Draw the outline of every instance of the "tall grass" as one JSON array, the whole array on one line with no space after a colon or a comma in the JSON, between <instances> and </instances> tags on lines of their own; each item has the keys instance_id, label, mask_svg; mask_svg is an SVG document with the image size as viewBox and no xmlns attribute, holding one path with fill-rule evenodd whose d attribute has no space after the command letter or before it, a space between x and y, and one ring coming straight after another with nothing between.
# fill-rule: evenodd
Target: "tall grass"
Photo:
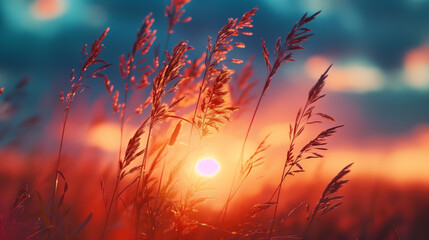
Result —
<instances>
[{"instance_id":1,"label":"tall grass","mask_svg":"<svg viewBox=\"0 0 429 240\"><path fill-rule=\"evenodd\" d=\"M316 104L325 95L321 94L330 66L310 90L304 107L299 110L294 124L290 126L289 146L280 178L270 198L264 203L256 205L248 210L248 216L241 218L241 224L229 225L224 222L233 198L240 198L239 191L255 168L265 163L264 155L270 151L270 140L269 135L261 139L253 153L246 158L245 150L258 111L272 81L283 63L293 61L293 53L312 35L306 25L315 19L319 12L309 16L305 14L291 29L284 40L278 39L275 45L274 58L272 62L265 41L261 39L262 53L268 74L258 99L252 98L252 91L256 88L258 81L252 79L253 71L253 56L238 73L227 65L231 63L242 64L243 60L226 56L236 48L245 48L245 44L234 39L240 35L252 36L253 18L259 8L254 8L243 14L241 18L230 18L217 34L213 42L210 36L205 52L197 53L198 57L192 60L188 55L194 49L188 41L179 41L170 51L168 47L175 23L191 21L191 16L183 19L184 7L191 0L171 0L164 13L168 19L167 36L163 55L155 45L157 31L152 29L154 19L150 13L144 19L129 53L119 57L119 70L122 82L118 83L102 72L111 65L98 57L104 47L102 41L107 36L108 27L92 45L89 53L84 45L80 67L70 75L71 87L67 94L61 93L61 100L65 105L57 157L55 163L53 187L48 213L42 195L36 192L39 206L35 214L43 220L43 226L30 233L26 238L57 239L74 239L91 220L97 225L88 225L85 230L92 232L100 239L113 239L114 233L127 234L127 238L140 239L263 239L282 238L278 218L282 187L287 176L304 172L301 160L323 157L320 152L327 150L325 141L343 125L334 126L323 131L297 151L296 140L309 125L321 122L313 117L336 122L333 118L324 113L316 112ZM105 208L105 215L101 217L92 213L85 213L88 217L71 233L65 216L71 209L60 211L66 203L71 204L68 199L69 185L75 184L62 172L62 155L71 106L80 90L87 87L85 82L91 78L102 78L106 89L112 100L113 112L119 114L119 142L117 166L113 166L116 174L109 180L101 180L101 198ZM186 167L195 165L195 157L204 145L207 138L216 134L231 121L238 121L238 113L251 106L252 100L257 100L243 139L238 160L225 167L233 169L234 175L222 209L210 219L221 217L222 221L202 220L198 216L199 207L214 197L205 194L210 180L194 176L194 171L189 173ZM342 178L351 170L349 164L329 183L316 206L309 216L306 231L301 234L306 238L317 217L337 207L332 201L343 198L334 194L347 182ZM140 121L124 150L123 145L127 120L132 117ZM129 98L138 90L143 91L148 97L140 101L135 108L136 115L131 116ZM20 192L13 209L21 209L28 196L26 190ZM193 133L198 133L198 145L192 142ZM58 181L63 181L62 193L59 198ZM264 218L265 211L272 211L272 217ZM123 85L123 91L113 89L119 84ZM106 200L107 188L111 194ZM179 147L185 144L186 152ZM260 215L259 221L254 217Z\"/></svg>"},{"instance_id":2,"label":"tall grass","mask_svg":"<svg viewBox=\"0 0 429 240\"><path fill-rule=\"evenodd\" d=\"M143 67L139 65L145 62L145 57L137 62L137 52L140 56L144 56L147 54L155 39L156 30L153 31L150 29L154 21L154 20L149 13L143 21L142 25L137 33L136 38L131 51L127 56L123 55L120 58L119 68L121 76L124 81L124 95L122 103L118 103L119 91L116 89L113 99L113 112L116 113L120 112L120 134L118 160L119 166L114 188L107 212L103 230L103 235L106 230L113 204L118 196L116 196L120 182L127 174L131 174L139 169L133 168L128 172L124 172L125 170L141 153L135 153L138 147L140 138L146 123L145 121L137 131L133 138L131 138L123 160L122 159L122 148L128 96L130 90L139 90L143 89L149 85L148 78L154 72L158 64L155 60L153 66L147 65ZM107 90L111 95L114 88L110 81L106 81L105 84ZM136 110L137 114L143 112L143 103Z\"/></svg>"},{"instance_id":3,"label":"tall grass","mask_svg":"<svg viewBox=\"0 0 429 240\"><path fill-rule=\"evenodd\" d=\"M261 38L261 42L263 49L263 54L267 69L267 77L265 83L258 100L254 111L245 135L234 177L231 184L230 191L223 209L223 218L225 218L229 204L233 197L242 184L240 182L234 191L234 186L237 175L237 171L239 164L243 162L245 147L254 121L263 97L270 85L273 78L282 64L286 62L295 61L292 59L293 55L293 51L303 49L303 48L300 44L306 41L312 34L308 34L311 30L302 26L312 21L320 12L320 11L309 17L305 14L298 23L296 23L288 34L283 44L281 38L278 38L276 43L274 57L274 62L272 66L269 59L269 52L266 47L265 41Z\"/></svg>"},{"instance_id":4,"label":"tall grass","mask_svg":"<svg viewBox=\"0 0 429 240\"><path fill-rule=\"evenodd\" d=\"M49 222L52 225L49 229L48 239L51 239L51 233L55 236L55 198L57 193L58 181L58 177L61 176L65 183L64 191L59 204L58 208L61 206L62 200L67 189L67 183L65 180L64 174L60 171L61 156L65 134L65 132L71 106L79 90L86 87L85 82L92 78L102 78L107 79L107 76L101 72L111 65L102 59L98 59L99 53L105 48L102 42L106 36L109 29L108 27L101 35L99 38L92 43L89 53L85 51L87 46L86 43L82 49L80 65L77 74L73 68L70 78L71 86L69 91L65 97L62 91L60 97L61 102L65 104L65 108L63 118L60 141L57 160L55 165L56 165L54 173L55 177L53 183L53 190L50 209ZM87 69L97 64L102 64L92 71Z\"/></svg>"}]
</instances>

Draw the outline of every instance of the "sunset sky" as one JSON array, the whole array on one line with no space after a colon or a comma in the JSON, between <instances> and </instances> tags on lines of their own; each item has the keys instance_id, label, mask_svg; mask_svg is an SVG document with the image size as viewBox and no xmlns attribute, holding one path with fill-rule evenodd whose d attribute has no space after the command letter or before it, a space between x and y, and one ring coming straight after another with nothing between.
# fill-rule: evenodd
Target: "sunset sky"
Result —
<instances>
[{"instance_id":1,"label":"sunset sky","mask_svg":"<svg viewBox=\"0 0 429 240\"><path fill-rule=\"evenodd\" d=\"M238 17L256 5L260 8L254 19L254 36L239 39L248 47L233 52L231 56L240 56L244 61L254 55L255 79L264 79L266 72L263 61L260 38L264 38L271 51L278 35L283 37L297 19L303 14L322 10L322 14L311 25L316 35L304 44L305 50L296 54L296 62L286 64L277 76L263 103L264 115L259 117L260 124L273 132L273 141L281 141L287 126L283 119L292 117L305 99L305 94L311 85L330 63L334 64L327 82L326 91L328 95L322 107L346 127L333 140L330 155L335 158L347 158L369 168L374 160L393 162L391 178L400 178L415 180L424 175L419 165L427 167L429 130L429 29L427 25L429 21L429 1L419 0L371 1L307 0L298 2L286 0L246 1L194 1L186 6L186 15L192 16L193 20L185 24L178 24L172 37L171 43L187 38L195 48L190 57L196 57L204 50L208 35L215 36L228 17ZM105 43L107 49L102 55L109 63L117 64L119 55L128 51L140 22L149 11L153 12L156 19L157 43L164 45L166 33L166 20L162 12L167 1L116 1L48 0L28 1L4 0L0 4L0 83L7 91L23 76L31 77L30 90L23 105L26 110L20 113L21 118L34 114L49 116L55 114L51 107L42 107L43 103L57 101L59 92L66 87L69 71L78 63L80 50L83 43L89 43L107 27L111 29ZM102 87L93 87L87 97L94 100L104 94ZM119 74L115 66L109 70L112 81L118 81ZM42 119L42 126L50 129L48 119ZM275 104L283 106L284 112L275 111ZM274 103L281 95L285 103ZM398 173L399 168L408 173ZM260 84L254 93L259 93Z\"/></svg>"},{"instance_id":2,"label":"sunset sky","mask_svg":"<svg viewBox=\"0 0 429 240\"><path fill-rule=\"evenodd\" d=\"M339 221L338 232L345 231L351 236L364 236L374 228L373 239L379 239L376 234L392 234L394 225L411 240L429 233L427 227L414 224L429 221L429 208L421 202L428 198L429 164L429 0L193 0L185 6L185 17L193 17L190 22L177 24L169 40L168 51L181 40L187 40L194 49L188 52L189 59L196 60L206 49L208 36L215 37L229 17L238 18L254 7L259 8L253 19L253 36L238 36L236 40L245 44L246 48L236 48L227 56L247 61L253 58L254 79L260 82L251 90L252 100L241 112L232 114L232 121L213 136L199 139L189 137L190 125L184 123L174 143L166 151L170 161L161 168L171 172L183 157L187 172L180 178L175 190L186 191L186 181L198 179L207 180L207 188L213 197L205 207L211 211L220 211L226 198L246 131L267 74L261 42L264 38L272 59L277 37L284 39L291 28L303 15L323 11L308 26L315 34L302 45L306 49L294 52L295 61L283 64L265 94L245 148L244 158L249 157L267 135L268 150L264 152L264 163L252 172L240 192L244 200L231 203L238 217L253 200L263 203L277 185L289 145L289 125L294 122L298 111L305 103L310 89L325 70L332 64L323 92L326 96L317 103L317 111L333 116L336 121L308 127L296 144L301 147L323 130L338 125L345 125L328 140L328 148L323 159L308 159L302 164L306 171L290 179L284 190L295 192L279 204L284 212L301 201L300 196L308 196L310 204L315 202L327 183L345 166L353 162L352 171L347 177L351 180L344 188L345 202L344 211L332 216ZM83 44L91 44L107 27L111 28L104 40L105 48L99 56L113 65L105 71L116 89L123 90L123 81L118 68L119 56L130 51L138 29L146 15L152 12L155 22L152 28L157 30L155 46L160 46L162 59L167 36L168 19L163 15L168 0L0 0L0 88L6 92L0 98L0 194L19 187L23 180L34 179L34 187L49 193L47 186L51 172L43 163L53 164L57 156L64 109L59 99L61 91L68 91L70 70L78 67ZM104 209L93 194L99 194L99 180L115 176L118 157L118 145L121 134L119 116L112 113L112 101L101 79L91 79L87 88L83 88L70 111L64 142L62 169L70 172L67 178L70 183L70 201L83 208L73 213L77 220L95 207L94 224L100 224L84 235L90 239L98 234L104 220ZM141 124L142 115L133 114L133 110L148 97L151 86L130 96L124 135L123 147ZM151 143L150 147L160 144L162 138L169 139L175 126L175 119L156 124L152 133L160 141ZM12 199L12 194L0 201L0 213ZM227 66L239 72L244 65L227 62ZM189 107L180 109L186 119L192 119ZM29 79L27 87L19 87L20 79ZM80 195L80 191L91 199L89 205ZM303 206L298 214L304 219L306 214ZM318 227L320 233L332 218ZM204 158L207 165L195 165ZM154 53L153 47L148 54L151 59ZM211 221L212 214L203 215ZM195 170L201 175L193 176Z\"/></svg>"}]
</instances>

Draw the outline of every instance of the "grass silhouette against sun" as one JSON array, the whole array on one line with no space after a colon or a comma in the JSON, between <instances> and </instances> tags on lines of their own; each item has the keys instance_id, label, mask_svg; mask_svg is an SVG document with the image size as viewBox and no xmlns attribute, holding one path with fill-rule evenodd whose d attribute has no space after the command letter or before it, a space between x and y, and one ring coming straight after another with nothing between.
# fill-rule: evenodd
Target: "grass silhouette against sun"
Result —
<instances>
[{"instance_id":1,"label":"grass silhouette against sun","mask_svg":"<svg viewBox=\"0 0 429 240\"><path fill-rule=\"evenodd\" d=\"M247 215L240 218L239 223L231 224L227 218L232 215L230 205L240 199L240 190L256 168L265 163L264 155L269 149L269 136L262 139L252 153L246 152L248 140L264 96L268 94L271 83L276 80L278 71L284 63L294 61L293 56L312 35L308 25L320 12L310 15L305 14L283 38L278 38L271 53L265 41L261 39L262 55L268 72L255 106L250 93L258 90L257 81L251 81L253 73L252 59L247 60L241 71L234 70L230 65L245 63L240 59L230 58L227 54L237 48L246 48L245 43L236 41L237 36L251 37L252 19L258 9L252 9L239 18L230 18L213 39L209 36L206 50L193 59L188 56L194 49L188 41L179 41L170 51L169 46L175 24L188 22L192 19L185 16L184 6L191 0L171 0L164 13L168 19L167 39L162 50L156 42L157 31L152 29L154 21L152 14L148 14L144 19L129 53L119 56L119 72L122 79L112 79L104 72L114 66L101 58L106 50L103 41L108 36L109 27L89 46L84 45L79 67L72 70L69 91L62 93L60 99L64 106L64 111L58 153L51 175L49 194L41 194L36 190L24 188L19 194L9 217L0 232L0 236L9 239L18 236L27 239L80 239L79 235L83 230L89 236L102 239L270 239L287 238L288 229L282 227L284 219L280 219L282 196L282 189L287 179L304 171L302 162L323 157L322 152L326 150L327 141L342 125L330 127L318 134L307 131L311 126L323 122L335 122L334 118L317 110L317 103L325 96L322 92L331 66L324 72L310 90L303 107L299 109L294 123L290 125L287 154L274 160L283 161L283 167L275 187L263 203L254 202ZM69 120L77 98L88 85L90 79L101 79L112 101L113 113L118 115L119 131L117 163L110 168L116 168L116 175L98 176L101 180L101 191L97 198L88 199L94 206L103 205L104 209L95 213L87 212L78 227L70 209L73 204L69 199L69 187L77 183L68 180L74 176L62 154L67 145ZM250 119L246 119L245 128L241 129L243 138L237 151L239 158L223 165L222 169L232 169L233 176L229 185L219 186L229 190L220 212L214 213L210 221L205 222L198 219L200 206L208 203L212 197L204 195L208 181L221 170L220 164L216 160L208 158L195 162L207 138L218 133L245 108L254 109ZM317 218L339 206L343 197L336 194L347 181L343 179L350 171L351 164L341 170L327 186L315 207L307 207L306 229L300 236L308 238L311 227ZM28 192L37 199L37 206L31 205L39 222L30 232L15 233L13 216L20 213L29 198ZM139 124L127 142L125 130L130 119L138 119ZM136 105L130 101L130 96L139 93L146 96ZM303 132L315 136L311 139L303 139ZM302 145L298 144L298 139L307 141ZM206 178L193 175L195 171ZM192 166L193 170L189 173L187 166ZM188 140L178 144L183 137ZM85 191L86 183L81 190Z\"/></svg>"}]
</instances>

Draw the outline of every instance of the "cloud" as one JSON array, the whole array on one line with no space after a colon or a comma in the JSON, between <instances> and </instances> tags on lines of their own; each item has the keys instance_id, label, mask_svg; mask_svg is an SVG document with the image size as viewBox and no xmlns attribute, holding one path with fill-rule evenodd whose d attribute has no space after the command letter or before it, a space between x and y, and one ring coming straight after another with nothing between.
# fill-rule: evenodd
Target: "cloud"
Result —
<instances>
[{"instance_id":1,"label":"cloud","mask_svg":"<svg viewBox=\"0 0 429 240\"><path fill-rule=\"evenodd\" d=\"M408 85L414 88L429 88L429 44L426 44L419 47L409 50L406 54L403 60L404 64L403 74L404 80Z\"/></svg>"},{"instance_id":2,"label":"cloud","mask_svg":"<svg viewBox=\"0 0 429 240\"><path fill-rule=\"evenodd\" d=\"M33 14L36 19L45 20L49 20L54 19L62 15L65 11L67 6L67 2L64 0L38 0L33 3L32 8L32 12Z\"/></svg>"},{"instance_id":3,"label":"cloud","mask_svg":"<svg viewBox=\"0 0 429 240\"><path fill-rule=\"evenodd\" d=\"M326 155L326 159L331 159L328 161L340 161L355 162L354 173L361 175L373 175L392 180L402 182L429 182L429 176L426 174L429 167L429 149L427 144L429 141L429 125L422 125L403 135L394 138L385 136L386 137L379 136L378 138L368 139L363 146L353 146L345 147L340 149L334 145Z\"/></svg>"},{"instance_id":4,"label":"cloud","mask_svg":"<svg viewBox=\"0 0 429 240\"><path fill-rule=\"evenodd\" d=\"M357 93L380 90L383 86L383 73L375 66L365 61L353 60L355 61L341 63L341 62L333 67L330 72L325 88L331 91L350 92L359 92ZM326 69L332 62L326 57L318 55L308 59L305 66L307 74L313 79L317 79Z\"/></svg>"}]
</instances>

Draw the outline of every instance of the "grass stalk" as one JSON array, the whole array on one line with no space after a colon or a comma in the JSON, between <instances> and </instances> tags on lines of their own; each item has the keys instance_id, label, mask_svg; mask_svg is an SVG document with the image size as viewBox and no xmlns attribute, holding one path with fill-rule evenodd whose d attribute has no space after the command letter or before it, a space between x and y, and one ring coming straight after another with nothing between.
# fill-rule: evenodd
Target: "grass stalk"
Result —
<instances>
[{"instance_id":1,"label":"grass stalk","mask_svg":"<svg viewBox=\"0 0 429 240\"><path fill-rule=\"evenodd\" d=\"M66 126L68 118L69 113L69 109L64 113L63 118L63 122L62 126L60 142L57 160L56 162L55 175L53 187L53 193L51 198L51 202L50 211L49 221L52 226L52 227L48 229L48 239L52 238L51 237L51 230L55 231L55 227L53 221L54 220L55 198L57 192L58 180L58 172L60 168L61 157L64 139Z\"/></svg>"}]
</instances>

